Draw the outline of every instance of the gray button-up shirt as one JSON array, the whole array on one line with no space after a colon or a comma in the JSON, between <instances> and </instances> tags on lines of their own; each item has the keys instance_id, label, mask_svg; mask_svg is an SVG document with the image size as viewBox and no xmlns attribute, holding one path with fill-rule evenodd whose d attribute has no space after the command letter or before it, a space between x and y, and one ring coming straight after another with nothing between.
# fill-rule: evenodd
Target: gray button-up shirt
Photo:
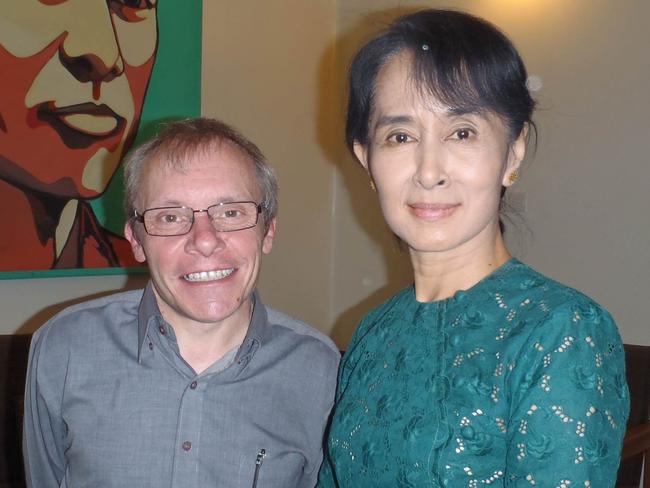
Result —
<instances>
[{"instance_id":1,"label":"gray button-up shirt","mask_svg":"<svg viewBox=\"0 0 650 488\"><path fill-rule=\"evenodd\" d=\"M145 290L123 293L80 304L61 312L35 333L31 346L25 403L24 449L28 486L36 488L129 487L201 487L256 488L314 487L322 456L322 436L333 400L339 352L327 337L303 323L264 306L257 296L247 336L228 364L217 364L199 376L181 357L172 328L162 319L150 286Z\"/></svg>"}]
</instances>

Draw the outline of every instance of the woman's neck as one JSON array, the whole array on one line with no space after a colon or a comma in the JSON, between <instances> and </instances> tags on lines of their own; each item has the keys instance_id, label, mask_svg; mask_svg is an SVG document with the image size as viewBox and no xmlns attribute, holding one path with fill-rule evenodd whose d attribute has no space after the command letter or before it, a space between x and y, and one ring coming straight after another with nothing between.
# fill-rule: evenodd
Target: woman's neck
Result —
<instances>
[{"instance_id":1,"label":"woman's neck","mask_svg":"<svg viewBox=\"0 0 650 488\"><path fill-rule=\"evenodd\" d=\"M499 231L495 236L492 245L466 243L466 244L455 249L443 252L427 252L411 251L411 258L414 271L416 300L422 302L428 302L442 300L450 297L460 290L466 290L470 288L508 261L511 257L504 243L501 233Z\"/></svg>"}]
</instances>

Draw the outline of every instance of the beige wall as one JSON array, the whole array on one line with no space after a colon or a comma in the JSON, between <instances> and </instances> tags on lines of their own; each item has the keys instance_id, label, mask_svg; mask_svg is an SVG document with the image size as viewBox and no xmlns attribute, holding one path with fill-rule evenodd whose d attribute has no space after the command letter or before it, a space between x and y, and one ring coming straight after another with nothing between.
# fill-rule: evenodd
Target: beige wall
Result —
<instances>
[{"instance_id":1,"label":"beige wall","mask_svg":"<svg viewBox=\"0 0 650 488\"><path fill-rule=\"evenodd\" d=\"M358 43L397 12L395 6L449 6L466 9L495 22L515 40L531 72L542 79L543 86L537 97L541 106L536 118L540 134L539 148L516 188L526 204L524 222L511 240L518 255L550 276L581 289L609 308L619 323L625 342L650 344L650 330L644 304L650 292L650 163L644 147L649 134L650 42L650 3L645 0L469 0L416 2L391 0L210 0L204 2L203 112L234 124L259 144L277 169L282 184L279 234L274 251L264 262L261 292L268 303L298 316L329 332L343 348L362 313L410 280L408 258L397 251L383 223L365 175L347 154L342 144L343 70ZM2 332L32 329L55 310L59 302L142 283L113 277L0 281L0 309L3 313Z\"/></svg>"},{"instance_id":2,"label":"beige wall","mask_svg":"<svg viewBox=\"0 0 650 488\"><path fill-rule=\"evenodd\" d=\"M348 62L351 45L396 12L396 4L406 8L424 5L464 9L495 22L515 41L531 73L541 77L544 86L537 94L539 109L535 118L539 127L539 146L516 189L526 208L511 241L517 255L550 276L584 291L610 309L618 322L625 342L650 344L650 321L645 310L650 291L650 162L646 146L650 129L650 54L647 49L650 44L650 3L645 0L512 0L401 2L382 0L340 1L338 21L341 63ZM357 319L360 310L355 305L369 293L362 285L370 281L380 296L397 289L380 275L383 270L400 268L403 261L389 253L390 242L377 238L378 225L368 202L370 197L364 177L342 166L335 187L336 220L341 231L335 234L335 281L341 285L334 300L335 328L333 336L344 342L351 332L351 319ZM363 196L350 202L349 193ZM404 272L395 281L405 281Z\"/></svg>"},{"instance_id":3,"label":"beige wall","mask_svg":"<svg viewBox=\"0 0 650 488\"><path fill-rule=\"evenodd\" d=\"M333 54L328 45L335 36L336 20L336 1L277 0L261 2L257 0L204 0L204 23L202 105L204 114L221 118L239 128L259 146L277 170L281 188L279 224L275 249L262 266L261 293L265 301L327 330L332 318L331 296L332 200L333 167L324 148L331 145L336 136L337 127L332 118L332 106L339 103L338 95L331 90L336 74L333 69Z\"/></svg>"}]
</instances>

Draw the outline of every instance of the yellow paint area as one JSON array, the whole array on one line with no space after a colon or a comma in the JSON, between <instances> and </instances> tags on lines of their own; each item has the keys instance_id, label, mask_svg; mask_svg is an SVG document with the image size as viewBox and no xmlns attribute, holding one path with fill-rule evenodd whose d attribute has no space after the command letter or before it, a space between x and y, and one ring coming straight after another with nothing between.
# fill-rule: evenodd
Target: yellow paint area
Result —
<instances>
[{"instance_id":1,"label":"yellow paint area","mask_svg":"<svg viewBox=\"0 0 650 488\"><path fill-rule=\"evenodd\" d=\"M100 148L88 161L84 169L82 176L82 183L83 187L100 193L104 191L110 179L115 172L120 162L120 157L122 153L123 140L115 150L110 152L105 148Z\"/></svg>"},{"instance_id":2,"label":"yellow paint area","mask_svg":"<svg viewBox=\"0 0 650 488\"><path fill-rule=\"evenodd\" d=\"M0 0L0 44L14 56L23 58L32 56L40 52L58 37L65 33L63 46L67 55L73 57L91 53L104 61L107 66L121 63L120 56L131 66L140 66L152 57L155 51L157 40L156 9L144 9L137 12L138 22L125 21L111 11L105 0L69 0L53 5L46 5L37 0Z\"/></svg>"},{"instance_id":3,"label":"yellow paint area","mask_svg":"<svg viewBox=\"0 0 650 488\"><path fill-rule=\"evenodd\" d=\"M68 202L63 209L55 233L55 250L57 258L59 257L68 239L75 221L75 217L78 205L78 200L73 199Z\"/></svg>"},{"instance_id":4,"label":"yellow paint area","mask_svg":"<svg viewBox=\"0 0 650 488\"><path fill-rule=\"evenodd\" d=\"M117 127L117 121L114 117L106 116L100 116L85 114L71 114L62 117L64 122L71 127L89 134L100 136L107 135Z\"/></svg>"}]
</instances>

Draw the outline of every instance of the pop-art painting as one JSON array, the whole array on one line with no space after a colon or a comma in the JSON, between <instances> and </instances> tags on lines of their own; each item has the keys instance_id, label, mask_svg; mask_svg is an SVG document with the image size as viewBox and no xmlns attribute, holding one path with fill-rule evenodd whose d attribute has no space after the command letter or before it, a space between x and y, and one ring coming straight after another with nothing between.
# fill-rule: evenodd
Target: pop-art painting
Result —
<instances>
[{"instance_id":1,"label":"pop-art painting","mask_svg":"<svg viewBox=\"0 0 650 488\"><path fill-rule=\"evenodd\" d=\"M121 161L131 146L155 132L157 123L164 120L198 115L200 111L201 6L200 0L0 0L0 226L0 278L81 274L119 273L139 267L123 234Z\"/></svg>"}]
</instances>

